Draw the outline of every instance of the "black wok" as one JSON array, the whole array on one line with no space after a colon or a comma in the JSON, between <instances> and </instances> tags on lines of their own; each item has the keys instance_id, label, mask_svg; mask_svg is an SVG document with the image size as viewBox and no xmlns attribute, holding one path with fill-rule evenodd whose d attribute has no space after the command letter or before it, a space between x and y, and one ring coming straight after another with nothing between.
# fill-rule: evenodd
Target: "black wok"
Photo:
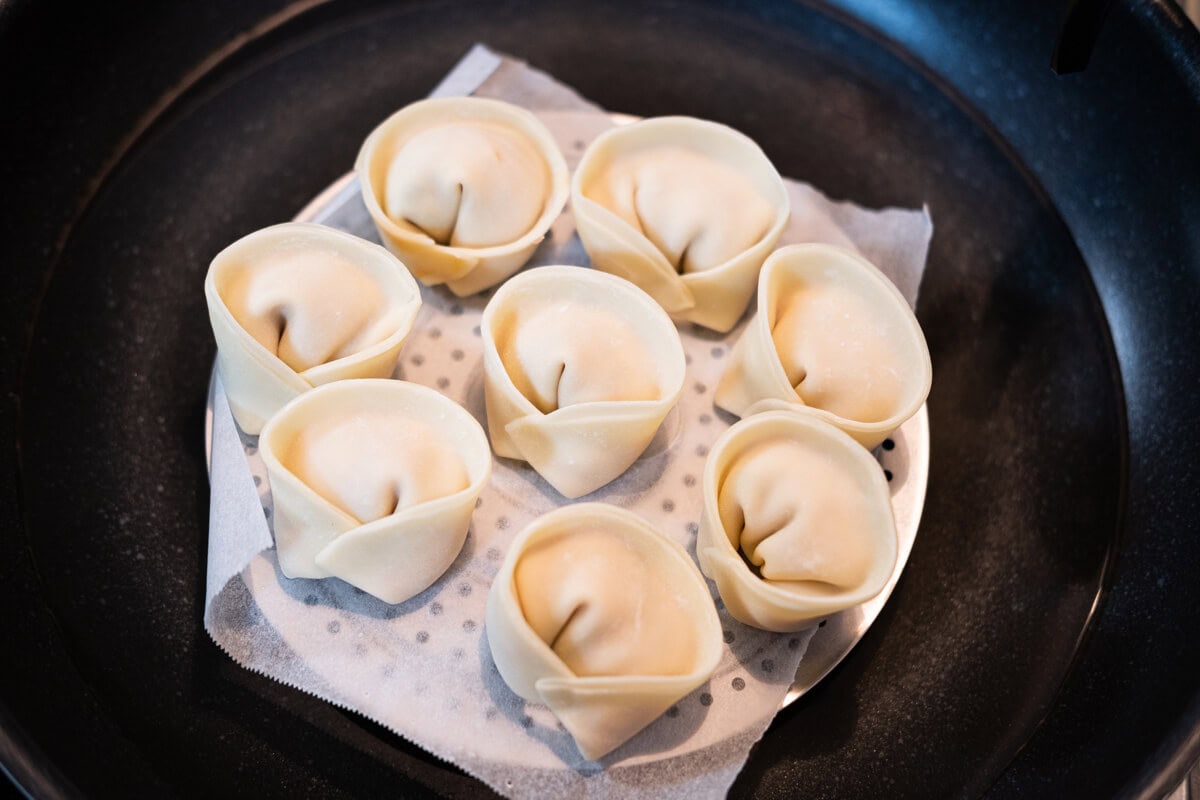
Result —
<instances>
[{"instance_id":1,"label":"black wok","mask_svg":"<svg viewBox=\"0 0 1200 800\"><path fill-rule=\"evenodd\" d=\"M930 205L936 229L918 311L933 353L931 475L923 524L907 571L876 625L838 670L775 720L733 788L737 797L1158 797L1174 786L1200 754L1200 362L1200 37L1171 4L1125 0L1069 29L1059 66L1087 69L1058 76L1050 70L1063 12L1055 2L955 3L948 0L628 4L255 2L58 4L11 0L0 5L0 332L4 394L0 497L0 763L32 796L477 795L483 787L372 724L236 666L201 628L208 500L201 434L212 347L200 287L210 257L238 235L288 218L350 166L361 137L391 110L423 95L475 40L530 60L608 108L639 115L686 113L728 122L757 139L783 172L865 205Z\"/></svg>"}]
</instances>

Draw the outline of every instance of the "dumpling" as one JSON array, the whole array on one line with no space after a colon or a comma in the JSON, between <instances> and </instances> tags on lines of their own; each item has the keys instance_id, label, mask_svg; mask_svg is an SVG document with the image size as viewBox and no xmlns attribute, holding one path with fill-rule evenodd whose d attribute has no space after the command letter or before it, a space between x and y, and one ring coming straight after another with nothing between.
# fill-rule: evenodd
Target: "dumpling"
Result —
<instances>
[{"instance_id":1,"label":"dumpling","mask_svg":"<svg viewBox=\"0 0 1200 800\"><path fill-rule=\"evenodd\" d=\"M486 612L486 634L500 676L521 698L549 706L575 740L583 757L596 760L619 746L712 676L722 654L722 632L709 590L686 552L632 512L600 503L583 503L558 509L535 520L514 541L491 587Z\"/></svg>"},{"instance_id":2,"label":"dumpling","mask_svg":"<svg viewBox=\"0 0 1200 800\"><path fill-rule=\"evenodd\" d=\"M696 549L702 572L714 581L730 614L745 624L777 632L798 631L829 615L867 601L882 591L896 566L897 536L887 483L879 464L853 439L805 409L763 412L738 422L717 440L707 459L703 484L704 505Z\"/></svg>"},{"instance_id":3,"label":"dumpling","mask_svg":"<svg viewBox=\"0 0 1200 800\"><path fill-rule=\"evenodd\" d=\"M584 267L552 266L529 270L507 281L485 307L482 320L487 418L491 443L497 455L526 461L565 497L574 498L597 489L623 473L647 447L663 419L679 399L686 365L677 330L664 312L643 292L625 280Z\"/></svg>"},{"instance_id":4,"label":"dumpling","mask_svg":"<svg viewBox=\"0 0 1200 800\"><path fill-rule=\"evenodd\" d=\"M420 281L429 285L444 283L459 297L475 293L503 281L525 264L565 205L569 189L567 165L550 132L532 113L501 101L466 96L418 101L395 113L375 129L364 142L356 162L364 202L386 246L401 257Z\"/></svg>"},{"instance_id":5,"label":"dumpling","mask_svg":"<svg viewBox=\"0 0 1200 800\"><path fill-rule=\"evenodd\" d=\"M930 356L922 330L907 302L887 277L865 259L851 251L829 245L807 244L780 248L765 263L759 283L758 312L731 351L730 363L715 392L715 405L738 416L745 416L754 404L769 399L809 407L871 449L920 409L930 391L932 375Z\"/></svg>"},{"instance_id":6,"label":"dumpling","mask_svg":"<svg viewBox=\"0 0 1200 800\"><path fill-rule=\"evenodd\" d=\"M468 412L432 389L399 380L344 380L314 390L289 403L264 428L258 445L268 473L274 505L274 529L278 559L283 573L290 578L337 577L389 603L400 603L425 589L446 571L463 546L476 499L490 476L491 457L484 431Z\"/></svg>"},{"instance_id":7,"label":"dumpling","mask_svg":"<svg viewBox=\"0 0 1200 800\"><path fill-rule=\"evenodd\" d=\"M270 416L293 398L315 386L347 378L388 377L393 373L399 352L421 305L419 287L400 261L383 248L338 230L313 224L288 223L260 230L233 243L213 259L204 284L209 314L218 349L217 364L234 417L244 431L256 435Z\"/></svg>"},{"instance_id":8,"label":"dumpling","mask_svg":"<svg viewBox=\"0 0 1200 800\"><path fill-rule=\"evenodd\" d=\"M650 294L671 316L725 333L737 323L752 297L760 268L788 221L790 204L781 176L753 140L725 125L687 117L662 117L614 128L593 141L581 160L571 185L572 206L581 239L595 267L628 279Z\"/></svg>"}]
</instances>

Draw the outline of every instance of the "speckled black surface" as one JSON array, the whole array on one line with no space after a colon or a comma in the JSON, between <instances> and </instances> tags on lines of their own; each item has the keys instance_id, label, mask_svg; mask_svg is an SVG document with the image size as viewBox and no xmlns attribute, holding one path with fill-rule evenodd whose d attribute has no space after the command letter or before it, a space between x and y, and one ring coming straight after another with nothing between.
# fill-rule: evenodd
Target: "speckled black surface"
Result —
<instances>
[{"instance_id":1,"label":"speckled black surface","mask_svg":"<svg viewBox=\"0 0 1200 800\"><path fill-rule=\"evenodd\" d=\"M908 570L877 624L841 669L776 720L734 787L734 796L1097 796L1154 792L1196 751L1200 647L1196 474L1200 236L1200 147L1182 147L1200 126L1200 79L1179 67L1198 52L1159 9L1113 10L1086 72L1058 79L1047 70L1058 13L1031 1L988 20L966 16L974 4L839 2L837 12L779 3L734 8L672 3L585 9L524 4L427 3L380 8L349 2L306 12L217 65L135 142L75 223L70 216L146 108L207 54L280 4L265 1L135 13L115 3L66 22L29 2L0 7L0 110L0 184L6 439L19 445L0 476L0 566L2 754L28 754L30 780L49 761L43 792L67 785L91 795L477 796L479 785L365 721L236 667L201 629L207 497L200 437L212 347L200 287L210 256L240 234L287 218L350 165L362 136L388 112L424 94L475 39L530 59L605 106L637 114L688 113L727 121L757 139L783 172L867 205L929 203L937 227L918 311L933 353L932 466L925 518ZM1114 541L1110 590L1070 669ZM858 30L850 15L886 31L909 56Z\"/></svg>"}]
</instances>

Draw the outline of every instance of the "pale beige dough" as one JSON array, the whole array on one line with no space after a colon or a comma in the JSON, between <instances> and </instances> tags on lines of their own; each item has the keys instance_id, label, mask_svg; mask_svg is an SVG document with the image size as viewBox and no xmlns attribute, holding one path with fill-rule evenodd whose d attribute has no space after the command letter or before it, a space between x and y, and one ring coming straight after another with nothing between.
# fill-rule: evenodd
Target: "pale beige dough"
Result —
<instances>
[{"instance_id":1,"label":"pale beige dough","mask_svg":"<svg viewBox=\"0 0 1200 800\"><path fill-rule=\"evenodd\" d=\"M873 557L872 514L862 500L862 488L838 466L836 458L795 441L785 439L761 443L739 457L726 475L719 491L718 504L721 522L731 539L736 538L742 554L772 585L787 589L787 583L805 583L799 590L823 591L822 583L836 590L855 589L867 578Z\"/></svg>"},{"instance_id":2,"label":"pale beige dough","mask_svg":"<svg viewBox=\"0 0 1200 800\"><path fill-rule=\"evenodd\" d=\"M900 292L878 268L852 250L824 244L808 244L780 247L764 264L758 285L758 309L731 350L729 363L717 386L713 403L723 410L744 417L771 403L811 409L869 449L876 446L920 409L931 389L932 371L930 355L920 324Z\"/></svg>"},{"instance_id":3,"label":"pale beige dough","mask_svg":"<svg viewBox=\"0 0 1200 800\"><path fill-rule=\"evenodd\" d=\"M437 498L453 494L468 487L470 482L462 456L425 423L379 411L361 411L345 418L318 419L300 431L280 460L281 464L321 496L361 522L369 522Z\"/></svg>"},{"instance_id":4,"label":"pale beige dough","mask_svg":"<svg viewBox=\"0 0 1200 800\"><path fill-rule=\"evenodd\" d=\"M394 222L410 224L440 244L455 247L490 247L514 241L530 230L541 214L550 192L550 174L544 158L528 139L505 127L490 123L448 123L423 130L397 148L386 173L384 209Z\"/></svg>"},{"instance_id":5,"label":"pale beige dough","mask_svg":"<svg viewBox=\"0 0 1200 800\"><path fill-rule=\"evenodd\" d=\"M660 117L622 125L598 136L587 148L571 181L571 200L578 233L594 267L630 280L650 295L670 316L721 332L729 331L742 315L752 297L759 269L782 233L790 214L790 201L781 177L759 146L740 132L721 124L688 117Z\"/></svg>"},{"instance_id":6,"label":"pale beige dough","mask_svg":"<svg viewBox=\"0 0 1200 800\"><path fill-rule=\"evenodd\" d=\"M403 259L417 279L428 285L446 284L455 295L469 296L506 280L528 261L567 202L570 179L566 162L548 128L528 110L497 100L473 97L439 97L415 102L394 113L372 131L361 146L355 166L365 205L385 246Z\"/></svg>"},{"instance_id":7,"label":"pale beige dough","mask_svg":"<svg viewBox=\"0 0 1200 800\"><path fill-rule=\"evenodd\" d=\"M212 260L205 281L205 294L214 337L218 347L217 364L235 420L245 433L258 434L269 419L287 403L316 386L344 379L389 377L395 369L399 352L421 305L420 289L403 264L386 249L342 231L311 223L286 223L256 231L229 245Z\"/></svg>"},{"instance_id":8,"label":"pale beige dough","mask_svg":"<svg viewBox=\"0 0 1200 800\"><path fill-rule=\"evenodd\" d=\"M879 314L861 294L842 285L830 284L816 287L801 287L780 300L771 334L788 380L805 405L827 410L839 416L868 423L878 423L893 415L903 403L908 380L902 372L909 364L901 344L902 336L889 316Z\"/></svg>"},{"instance_id":9,"label":"pale beige dough","mask_svg":"<svg viewBox=\"0 0 1200 800\"><path fill-rule=\"evenodd\" d=\"M685 360L679 335L671 320L652 299L626 280L584 267L548 266L528 270L507 281L485 307L481 327L484 355L484 386L489 435L496 455L525 460L563 496L573 498L592 492L621 475L645 451L661 423L679 398L685 373Z\"/></svg>"},{"instance_id":10,"label":"pale beige dough","mask_svg":"<svg viewBox=\"0 0 1200 800\"><path fill-rule=\"evenodd\" d=\"M387 306L375 280L350 260L334 252L311 249L296 249L277 252L244 267L229 283L222 296L235 318L252 337L297 372L354 354L384 339L399 326L401 310Z\"/></svg>"},{"instance_id":11,"label":"pale beige dough","mask_svg":"<svg viewBox=\"0 0 1200 800\"><path fill-rule=\"evenodd\" d=\"M856 441L807 408L762 411L736 423L715 442L706 462L702 491L704 502L696 548L701 569L715 584L729 612L742 623L781 632L803 630L827 616L865 602L883 590L896 565L898 544L888 485L879 464Z\"/></svg>"},{"instance_id":12,"label":"pale beige dough","mask_svg":"<svg viewBox=\"0 0 1200 800\"><path fill-rule=\"evenodd\" d=\"M579 403L630 400L658 400L661 394L659 378L651 353L633 325L611 310L551 301L540 306L533 300L501 348L501 356L517 389L544 414Z\"/></svg>"},{"instance_id":13,"label":"pale beige dough","mask_svg":"<svg viewBox=\"0 0 1200 800\"><path fill-rule=\"evenodd\" d=\"M725 263L763 238L775 220L776 210L741 173L729 165L683 147L667 145L647 148L615 162L599 181L592 185L589 196L615 213L630 226L638 230L655 245L678 272L687 273L704 271Z\"/></svg>"},{"instance_id":14,"label":"pale beige dough","mask_svg":"<svg viewBox=\"0 0 1200 800\"><path fill-rule=\"evenodd\" d=\"M580 503L557 509L534 520L514 540L491 586L486 610L486 636L495 665L505 683L524 700L547 705L572 735L583 757L594 760L606 756L711 677L723 653L722 629L707 586L686 551L631 511L600 503Z\"/></svg>"},{"instance_id":15,"label":"pale beige dough","mask_svg":"<svg viewBox=\"0 0 1200 800\"><path fill-rule=\"evenodd\" d=\"M484 432L467 411L432 389L400 380L340 380L299 396L274 415L259 437L259 449L266 466L274 505L272 523L279 567L288 578L339 578L385 601L397 604L426 589L446 571L463 546L476 500L491 473L491 457Z\"/></svg>"},{"instance_id":16,"label":"pale beige dough","mask_svg":"<svg viewBox=\"0 0 1200 800\"><path fill-rule=\"evenodd\" d=\"M696 633L687 617L688 609L620 534L599 526L579 529L531 544L523 553L514 574L517 597L529 625L577 676L628 675L683 675L693 667L698 649Z\"/></svg>"}]
</instances>

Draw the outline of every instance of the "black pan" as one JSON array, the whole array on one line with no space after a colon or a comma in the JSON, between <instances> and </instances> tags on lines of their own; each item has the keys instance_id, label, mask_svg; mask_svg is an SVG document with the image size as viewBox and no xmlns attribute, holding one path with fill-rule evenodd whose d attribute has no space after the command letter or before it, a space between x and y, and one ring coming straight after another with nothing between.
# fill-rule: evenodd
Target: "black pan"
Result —
<instances>
[{"instance_id":1,"label":"black pan","mask_svg":"<svg viewBox=\"0 0 1200 800\"><path fill-rule=\"evenodd\" d=\"M783 172L865 205L930 205L936 229L918 311L933 353L931 474L924 520L907 572L874 628L828 680L778 716L734 786L735 797L1162 796L1200 754L1200 363L1200 38L1172 5L1126 0L1071 27L1059 65L1087 69L1059 77L1049 69L1063 15L1058 3L874 2L720 4L336 3L219 0L171 7L121 2L63 5L13 0L0 4L0 220L5 458L0 483L0 762L34 796L479 795L483 787L370 723L235 666L201 629L208 507L201 424L213 348L200 287L210 257L236 236L289 217L350 166L362 136L390 111L425 94L473 41L484 41L548 70L606 107L638 115L686 113L728 122L757 139Z\"/></svg>"}]
</instances>

